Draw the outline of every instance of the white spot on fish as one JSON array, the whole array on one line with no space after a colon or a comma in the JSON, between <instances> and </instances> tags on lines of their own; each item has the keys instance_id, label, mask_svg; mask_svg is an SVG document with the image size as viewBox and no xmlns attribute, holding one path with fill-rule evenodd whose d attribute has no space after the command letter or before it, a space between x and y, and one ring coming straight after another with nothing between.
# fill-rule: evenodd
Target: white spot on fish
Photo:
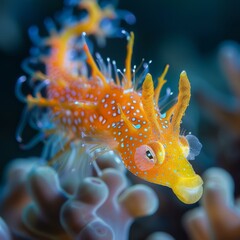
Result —
<instances>
[{"instance_id":1,"label":"white spot on fish","mask_svg":"<svg viewBox=\"0 0 240 240\"><path fill-rule=\"evenodd\" d=\"M70 110L66 110L66 115L69 116L71 115L71 111Z\"/></svg>"},{"instance_id":2,"label":"white spot on fish","mask_svg":"<svg viewBox=\"0 0 240 240\"><path fill-rule=\"evenodd\" d=\"M92 124L94 121L93 117L91 115L89 119Z\"/></svg>"}]
</instances>

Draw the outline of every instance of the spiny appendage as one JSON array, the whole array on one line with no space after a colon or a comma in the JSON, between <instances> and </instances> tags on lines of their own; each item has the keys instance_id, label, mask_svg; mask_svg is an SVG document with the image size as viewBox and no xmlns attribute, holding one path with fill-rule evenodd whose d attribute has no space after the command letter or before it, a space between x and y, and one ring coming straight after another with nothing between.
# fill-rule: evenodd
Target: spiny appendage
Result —
<instances>
[{"instance_id":1,"label":"spiny appendage","mask_svg":"<svg viewBox=\"0 0 240 240\"><path fill-rule=\"evenodd\" d=\"M128 89L132 87L132 71L131 67L132 57L134 41L134 34L135 33L131 32L129 38L127 46L127 53L125 63L125 67L126 69L125 74L126 82L124 88Z\"/></svg>"},{"instance_id":2,"label":"spiny appendage","mask_svg":"<svg viewBox=\"0 0 240 240\"><path fill-rule=\"evenodd\" d=\"M75 24L72 24L66 28L65 29L62 33L63 38L69 38L79 36L84 32L88 34L93 34L97 36L101 36L103 37L108 34L102 29L100 25L103 19L108 19L112 20L118 18L117 14L113 7L111 5L107 5L103 8L101 8L96 0L82 0L81 2L80 0L78 5L80 9L85 9L88 13L88 18L80 22L76 22Z\"/></svg>"},{"instance_id":3,"label":"spiny appendage","mask_svg":"<svg viewBox=\"0 0 240 240\"><path fill-rule=\"evenodd\" d=\"M32 40L36 46L35 50L34 58L47 65L53 66L59 68L58 70L68 74L67 78L73 77L70 71L67 71L66 67L71 61L68 56L69 50L73 50L77 44L79 36L84 32L88 34L95 34L95 36L105 36L108 34L102 28L104 24L101 24L103 19L106 21L107 19L111 22L115 19L120 18L113 7L109 5L102 8L99 5L97 0L83 0L78 2L78 7L81 9L86 9L88 14L85 19L77 20L72 16L66 16L67 11L63 11L62 15L62 29L58 30L53 20L49 19L45 21L47 29L49 33L49 37L43 38L39 36L38 30L36 27L32 27L29 32ZM51 77L51 73L44 73L40 71L34 71L30 70L30 74L33 79L39 80L43 80L52 78L55 82L56 78ZM39 49L44 47L42 46L49 46L51 51L50 56L49 53L45 54ZM61 81L61 77L57 75L57 81ZM29 69L28 65L25 69ZM74 39L75 44L72 44Z\"/></svg>"},{"instance_id":4,"label":"spiny appendage","mask_svg":"<svg viewBox=\"0 0 240 240\"><path fill-rule=\"evenodd\" d=\"M62 64L64 59L68 59L66 50L69 42L74 40L78 42L78 38L81 34L85 33L89 35L94 35L100 43L104 41L106 37L120 37L121 30L117 24L115 20L124 20L130 24L134 23L135 19L134 15L127 11L117 11L112 4L105 4L102 8L97 0L83 0L78 2L78 8L87 10L87 17L79 21L68 19L67 23L65 22L63 29L58 35L52 38L60 40L60 46L55 46L54 41L51 46L56 49L59 56L56 57L56 59L62 59Z\"/></svg>"},{"instance_id":5,"label":"spiny appendage","mask_svg":"<svg viewBox=\"0 0 240 240\"><path fill-rule=\"evenodd\" d=\"M91 75L94 78L99 78L101 82L104 87L107 87L109 82L114 78L114 76L109 76L113 74L111 74L111 66L109 58L107 67L99 54L98 56L97 54L99 67L98 66L95 61L89 49L85 39L86 33L83 33L83 37L84 41L83 49L87 57L87 62L90 67L92 72ZM132 32L128 40L127 51L125 70L126 70L124 74L119 70L117 71L116 67L116 63L117 62L113 61L113 67L115 72L115 80L116 84L124 88L125 89L130 89L132 86L131 62L134 36ZM120 81L119 77L118 72L121 72L122 78ZM108 70L103 70L106 69Z\"/></svg>"},{"instance_id":6,"label":"spiny appendage","mask_svg":"<svg viewBox=\"0 0 240 240\"><path fill-rule=\"evenodd\" d=\"M127 23L132 24L135 18L132 14L126 11L119 11L115 10L113 6L109 4L102 7L99 5L97 0L83 0L79 2L79 7L86 10L88 14L87 18L77 22L72 22L65 25L62 31L58 34L57 38L61 44L58 47L53 44L52 47L56 49L57 55L55 59L61 61L60 67L64 68L67 57L67 47L70 41L72 42L74 40L78 42L78 37L84 33L90 35L94 35L98 39L104 40L105 37L110 36L119 36L121 31L114 20L124 19ZM98 73L99 76L106 87L106 83L101 73L96 70L94 66L93 71ZM93 62L88 54L88 58L93 66ZM107 29L104 28L106 23ZM82 45L80 44L74 44L77 45ZM85 48L87 46L84 44Z\"/></svg>"},{"instance_id":7,"label":"spiny appendage","mask_svg":"<svg viewBox=\"0 0 240 240\"><path fill-rule=\"evenodd\" d=\"M67 110L81 110L79 109L89 110L96 109L96 105L97 106L94 102L83 101L85 102L78 101L70 102L61 102L58 100L52 99L48 99L44 98L41 96L40 95L35 98L30 95L28 95L26 100L29 107L30 108L34 106L42 107L57 108Z\"/></svg>"},{"instance_id":8,"label":"spiny appendage","mask_svg":"<svg viewBox=\"0 0 240 240\"><path fill-rule=\"evenodd\" d=\"M158 135L160 133L160 129L159 125L157 121L157 113L155 109L154 94L154 86L152 78L153 77L149 74L147 74L145 79L143 83L142 90L142 101L143 107L149 121L152 126L153 129L157 131Z\"/></svg>"},{"instance_id":9,"label":"spiny appendage","mask_svg":"<svg viewBox=\"0 0 240 240\"><path fill-rule=\"evenodd\" d=\"M160 98L160 94L163 86L166 82L165 77L168 71L169 67L169 65L166 65L163 72L159 78L158 79L158 83L156 88L154 92L154 93L155 102L157 106L158 108L158 103Z\"/></svg>"},{"instance_id":10,"label":"spiny appendage","mask_svg":"<svg viewBox=\"0 0 240 240\"><path fill-rule=\"evenodd\" d=\"M165 77L169 68L169 65L166 65L163 72L159 78L158 79L158 83L156 88L154 90L154 86L151 74L147 74L142 86L142 100L144 109L151 124L155 132L158 136L161 132L161 127L159 122L159 118L160 110L158 104L161 92L163 86L166 82Z\"/></svg>"},{"instance_id":11,"label":"spiny appendage","mask_svg":"<svg viewBox=\"0 0 240 240\"><path fill-rule=\"evenodd\" d=\"M120 85L126 90L128 89L139 90L139 86L143 81L148 73L149 65L152 61L151 60L147 63L143 58L141 63L136 69L136 65L135 64L132 69L132 59L134 42L134 33L132 32L128 33L124 30L121 32L126 36L128 41L127 48L127 52L126 56L124 73L122 73L119 69L118 71L121 75L122 76L122 80ZM142 68L143 68L142 72L140 72L141 67Z\"/></svg>"},{"instance_id":12,"label":"spiny appendage","mask_svg":"<svg viewBox=\"0 0 240 240\"><path fill-rule=\"evenodd\" d=\"M29 94L26 96L23 94L21 89L22 85L26 80L26 77L23 76L19 78L15 89L16 95L20 101L21 101L27 104L22 114L21 120L17 129L16 137L19 142L22 142L22 138L21 136L25 127L28 123L36 129L41 132L35 137L33 139L29 144L24 145L24 148L28 148L28 146L32 146L36 144L42 140L47 136L46 131L50 134L49 130L53 131L57 130L57 126L56 126L54 118L59 118L61 112L71 111L90 110L96 111L97 106L97 102L81 101L68 101L62 102L57 99L50 99L46 98L41 95L41 91L45 86L42 81L34 90L33 96ZM43 108L47 108L47 110Z\"/></svg>"},{"instance_id":13,"label":"spiny appendage","mask_svg":"<svg viewBox=\"0 0 240 240\"><path fill-rule=\"evenodd\" d=\"M83 50L85 51L87 58L87 62L90 67L92 71L92 77L96 77L101 80L103 86L106 87L110 83L115 81L116 85L121 87L125 90L138 90L138 86L145 78L148 72L149 65L151 62L150 60L149 63L144 62L144 59L137 69L135 65L132 69L131 66L132 56L134 40L134 35L132 31L130 34L125 31L123 31L127 38L128 42L127 46L127 50L125 64L125 68L123 72L117 68L116 61L112 61L112 66L109 58L107 60L107 64L105 64L103 60L99 54L97 54L97 64L89 50L88 46L85 39L86 33L82 34L84 41ZM141 67L143 67L143 71L139 73L136 78L136 74L140 71ZM167 67L163 75L159 78L164 77L167 71ZM158 91L160 92L161 87L158 87ZM112 74L112 68L113 66L113 70L114 74ZM163 85L162 81L161 79L160 84Z\"/></svg>"},{"instance_id":14,"label":"spiny appendage","mask_svg":"<svg viewBox=\"0 0 240 240\"><path fill-rule=\"evenodd\" d=\"M103 86L106 87L108 86L108 84L106 80L106 78L99 69L90 52L88 46L85 41L83 48L83 49L85 52L87 56L87 62L91 68L92 72L92 76L96 78L99 77L101 81Z\"/></svg>"},{"instance_id":15,"label":"spiny appendage","mask_svg":"<svg viewBox=\"0 0 240 240\"><path fill-rule=\"evenodd\" d=\"M151 75L147 74L142 87L142 101L144 110L151 125L153 130L158 134L162 133L161 121L161 117L159 120L159 113L163 114L158 107L158 102L161 90L166 81L165 78L169 66L167 65L164 70L162 74L158 79L158 84L154 91L153 81ZM166 115L163 119L166 123L166 121L170 123L175 134L180 135L180 126L181 120L189 104L191 94L190 93L190 83L188 79L187 75L185 71L183 71L180 76L179 85L179 89L178 100L176 104L166 111Z\"/></svg>"},{"instance_id":16,"label":"spiny appendage","mask_svg":"<svg viewBox=\"0 0 240 240\"><path fill-rule=\"evenodd\" d=\"M23 94L21 89L22 85L26 80L26 77L23 76L18 79L15 89L15 93L19 100L25 103L27 103L28 108L30 109L34 107L35 106L42 107L57 108L67 110L92 109L91 110L96 108L96 106L95 102L82 101L66 102L61 102L57 99L49 99L41 96L41 90L43 90L43 88L47 86L47 82L43 84L41 82L36 88L35 86L34 96L30 94L26 96Z\"/></svg>"},{"instance_id":17,"label":"spiny appendage","mask_svg":"<svg viewBox=\"0 0 240 240\"><path fill-rule=\"evenodd\" d=\"M178 100L172 111L173 116L172 119L171 123L173 127L174 132L178 134L179 134L180 130L180 126L181 120L189 104L190 99L191 95L190 90L191 89L189 80L185 71L183 71L180 76L179 85L179 89Z\"/></svg>"}]
</instances>

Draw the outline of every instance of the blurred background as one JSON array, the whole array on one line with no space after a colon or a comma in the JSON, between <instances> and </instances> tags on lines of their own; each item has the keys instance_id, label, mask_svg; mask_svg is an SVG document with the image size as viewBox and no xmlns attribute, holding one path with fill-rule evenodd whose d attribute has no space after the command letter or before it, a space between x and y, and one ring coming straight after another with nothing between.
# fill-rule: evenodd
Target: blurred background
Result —
<instances>
[{"instance_id":1,"label":"blurred background","mask_svg":"<svg viewBox=\"0 0 240 240\"><path fill-rule=\"evenodd\" d=\"M192 86L192 98L190 106L183 120L183 129L197 136L203 144L202 152L193 163L195 169L200 174L209 167L219 166L224 168L230 172L237 185L235 195L239 194L240 170L240 75L240 55L238 43L240 43L240 1L229 0L193 1L188 0L180 1L175 0L163 1L150 0L146 1L140 0L120 0L117 8L129 10L136 16L136 23L130 26L123 23L123 27L128 31L134 31L135 37L133 64L139 65L142 59L153 60L149 70L156 79L160 75L165 65L170 63L170 69L167 76L168 86L172 88L173 94L177 95L178 78L181 71L186 69ZM1 123L0 140L1 158L0 173L3 173L3 169L6 163L17 157L39 156L41 152L41 145L27 151L21 150L15 139L15 132L24 105L16 99L14 92L15 83L18 77L25 74L21 67L22 60L29 56L29 51L32 45L28 36L28 30L30 26L35 25L39 27L42 37L46 33L43 22L46 17L53 17L56 12L62 10L63 0L0 0L0 69L1 75L0 86L1 92L0 96L1 108L0 119ZM185 206L178 201L168 189L149 184L157 191L160 199L160 210L149 220L150 224L146 226L146 220L142 219L134 223L131 234L137 239L144 239L143 224L147 233L159 230L165 231L173 235L177 239L186 239L186 235L182 229L179 219L183 212L195 206ZM126 43L125 39L108 39L104 48L94 45L95 50L101 53L103 59L108 57L117 61L119 68L123 67ZM23 140L28 142L35 133L27 128L23 136ZM130 175L131 180L136 183L140 181Z\"/></svg>"}]
</instances>

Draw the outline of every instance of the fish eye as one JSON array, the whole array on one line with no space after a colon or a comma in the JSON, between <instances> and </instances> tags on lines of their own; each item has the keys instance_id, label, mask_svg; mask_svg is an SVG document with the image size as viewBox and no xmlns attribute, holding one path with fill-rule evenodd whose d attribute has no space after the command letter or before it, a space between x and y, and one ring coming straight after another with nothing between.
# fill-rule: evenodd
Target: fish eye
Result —
<instances>
[{"instance_id":1,"label":"fish eye","mask_svg":"<svg viewBox=\"0 0 240 240\"><path fill-rule=\"evenodd\" d=\"M154 159L153 154L152 154L150 149L147 149L146 151L146 155L149 160L150 160Z\"/></svg>"},{"instance_id":2,"label":"fish eye","mask_svg":"<svg viewBox=\"0 0 240 240\"><path fill-rule=\"evenodd\" d=\"M155 164L156 162L156 157L152 148L147 145L141 145L140 147L136 148L136 150L134 156L134 160L136 165L139 169L143 171L151 169Z\"/></svg>"}]
</instances>

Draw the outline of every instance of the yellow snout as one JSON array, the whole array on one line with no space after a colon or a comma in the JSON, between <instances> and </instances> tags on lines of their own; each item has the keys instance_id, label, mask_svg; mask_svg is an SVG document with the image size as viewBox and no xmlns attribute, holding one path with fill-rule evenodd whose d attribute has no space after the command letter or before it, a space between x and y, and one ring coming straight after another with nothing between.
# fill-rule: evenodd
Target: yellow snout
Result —
<instances>
[{"instance_id":1,"label":"yellow snout","mask_svg":"<svg viewBox=\"0 0 240 240\"><path fill-rule=\"evenodd\" d=\"M204 183L199 175L196 175L193 177L180 178L176 183L173 188L173 190L177 197L183 202L187 204L192 204L196 202L201 198L203 190L202 184Z\"/></svg>"}]
</instances>

